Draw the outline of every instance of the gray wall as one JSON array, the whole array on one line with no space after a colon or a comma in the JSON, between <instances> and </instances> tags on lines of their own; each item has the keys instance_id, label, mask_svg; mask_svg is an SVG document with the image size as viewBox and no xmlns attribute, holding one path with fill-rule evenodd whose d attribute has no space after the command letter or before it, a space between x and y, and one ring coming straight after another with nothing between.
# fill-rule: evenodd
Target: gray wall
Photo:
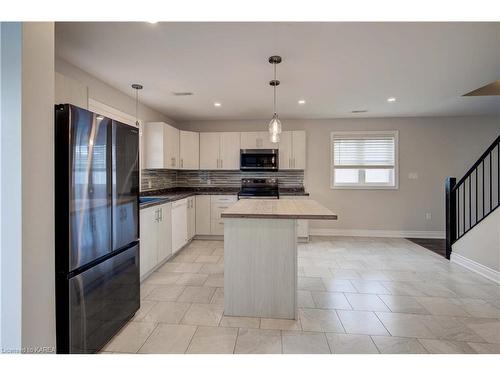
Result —
<instances>
[{"instance_id":1,"label":"gray wall","mask_svg":"<svg viewBox=\"0 0 500 375\"><path fill-rule=\"evenodd\" d=\"M22 236L23 241L22 270L22 297L23 301L22 312L22 343L24 348L45 347L55 347L55 290L54 223L54 138L53 132L54 126L54 23L29 22L23 23L22 104Z\"/></svg>"},{"instance_id":2,"label":"gray wall","mask_svg":"<svg viewBox=\"0 0 500 375\"><path fill-rule=\"evenodd\" d=\"M2 138L2 262L2 348L11 351L42 349L51 352L55 347L55 303L54 208L53 104L54 100L54 23L16 23L2 24L2 52L2 56L8 58L8 63L2 58L2 110ZM6 46L10 53L4 55Z\"/></svg>"},{"instance_id":3,"label":"gray wall","mask_svg":"<svg viewBox=\"0 0 500 375\"><path fill-rule=\"evenodd\" d=\"M500 283L500 209L497 210L491 214L478 225L470 230L466 235L458 240L453 246L451 260L463 264L463 260L459 257L455 257L458 255L478 263L488 268L494 272L488 272L489 276L496 273L496 279ZM464 265L471 266L467 261Z\"/></svg>"},{"instance_id":4,"label":"gray wall","mask_svg":"<svg viewBox=\"0 0 500 375\"><path fill-rule=\"evenodd\" d=\"M307 153L306 188L311 194L311 198L317 200L337 213L339 217L338 222L311 222L311 228L331 228L345 230L425 231L444 231L444 179L448 176L461 177L465 172L500 132L500 117L496 116L484 117L391 118L308 120L282 120L284 130L307 130ZM399 190L330 190L330 132L341 130L399 130ZM186 130L207 131L245 131L266 130L267 120L253 121L201 121L180 123L179 127ZM409 172L418 172L418 179L408 179ZM429 220L424 219L427 212L433 217Z\"/></svg>"},{"instance_id":5,"label":"gray wall","mask_svg":"<svg viewBox=\"0 0 500 375\"><path fill-rule=\"evenodd\" d=\"M1 235L0 252L1 263L0 276L1 298L0 311L1 349L6 350L20 350L21 346L22 308L22 293L21 289L22 281L22 229L21 162L20 150L21 146L21 100L22 72L21 68L22 56L22 23L2 23L1 25L1 59L0 68L1 106L0 110L1 140L0 150L1 156L1 218L0 237Z\"/></svg>"}]
</instances>

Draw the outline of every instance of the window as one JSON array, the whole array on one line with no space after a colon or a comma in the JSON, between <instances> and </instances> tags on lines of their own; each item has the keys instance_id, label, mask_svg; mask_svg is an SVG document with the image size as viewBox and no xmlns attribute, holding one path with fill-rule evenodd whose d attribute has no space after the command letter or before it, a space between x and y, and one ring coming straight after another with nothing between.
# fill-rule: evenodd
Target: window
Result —
<instances>
[{"instance_id":1,"label":"window","mask_svg":"<svg viewBox=\"0 0 500 375\"><path fill-rule=\"evenodd\" d=\"M331 132L331 189L396 189L398 185L398 168L397 164L398 138L398 131L393 131L368 132Z\"/></svg>"}]
</instances>

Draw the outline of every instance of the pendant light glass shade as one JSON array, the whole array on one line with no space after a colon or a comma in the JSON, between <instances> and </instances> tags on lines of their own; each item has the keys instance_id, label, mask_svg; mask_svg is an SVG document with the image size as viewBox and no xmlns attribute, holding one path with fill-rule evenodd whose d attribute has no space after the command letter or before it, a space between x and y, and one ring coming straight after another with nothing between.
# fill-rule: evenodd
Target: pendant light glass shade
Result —
<instances>
[{"instance_id":1,"label":"pendant light glass shade","mask_svg":"<svg viewBox=\"0 0 500 375\"><path fill-rule=\"evenodd\" d=\"M279 133L270 133L270 142L273 143L278 143L280 142L280 138Z\"/></svg>"},{"instance_id":2,"label":"pendant light glass shade","mask_svg":"<svg viewBox=\"0 0 500 375\"><path fill-rule=\"evenodd\" d=\"M272 120L270 121L268 129L269 131L269 133L273 134L274 133L279 134L282 132L282 128L281 123L279 119L277 114L275 113L273 116Z\"/></svg>"}]
</instances>

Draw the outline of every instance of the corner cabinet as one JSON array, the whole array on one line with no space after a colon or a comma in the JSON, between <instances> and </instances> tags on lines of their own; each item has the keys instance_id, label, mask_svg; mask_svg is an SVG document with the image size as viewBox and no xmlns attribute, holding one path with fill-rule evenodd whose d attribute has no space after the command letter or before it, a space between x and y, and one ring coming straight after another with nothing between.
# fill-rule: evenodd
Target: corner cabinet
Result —
<instances>
[{"instance_id":1,"label":"corner cabinet","mask_svg":"<svg viewBox=\"0 0 500 375\"><path fill-rule=\"evenodd\" d=\"M145 160L144 167L147 169L180 169L179 150L179 142L180 134L179 130L163 122L153 122L151 123L147 123L144 127L144 156Z\"/></svg>"},{"instance_id":2,"label":"corner cabinet","mask_svg":"<svg viewBox=\"0 0 500 375\"><path fill-rule=\"evenodd\" d=\"M240 164L240 132L208 132L206 133L200 133L200 169L205 170L239 170Z\"/></svg>"},{"instance_id":3,"label":"corner cabinet","mask_svg":"<svg viewBox=\"0 0 500 375\"><path fill-rule=\"evenodd\" d=\"M287 131L281 133L279 147L279 169L298 170L306 170L306 131Z\"/></svg>"},{"instance_id":4,"label":"corner cabinet","mask_svg":"<svg viewBox=\"0 0 500 375\"><path fill-rule=\"evenodd\" d=\"M160 264L172 255L172 244L171 203L164 204L142 209L140 211L140 276L142 280L145 277Z\"/></svg>"},{"instance_id":5,"label":"corner cabinet","mask_svg":"<svg viewBox=\"0 0 500 375\"><path fill-rule=\"evenodd\" d=\"M199 162L200 158L199 149L199 141L200 137L198 132L184 131L181 130L179 133L179 144L180 148L179 153L179 169L195 170L199 170Z\"/></svg>"}]
</instances>

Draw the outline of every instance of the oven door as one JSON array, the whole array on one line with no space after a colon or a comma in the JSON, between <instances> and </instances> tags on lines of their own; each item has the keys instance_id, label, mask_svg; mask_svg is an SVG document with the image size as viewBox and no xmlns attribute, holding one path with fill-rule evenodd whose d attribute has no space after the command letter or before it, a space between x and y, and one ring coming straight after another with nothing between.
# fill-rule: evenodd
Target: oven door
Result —
<instances>
[{"instance_id":1,"label":"oven door","mask_svg":"<svg viewBox=\"0 0 500 375\"><path fill-rule=\"evenodd\" d=\"M240 151L240 170L245 170L249 171L256 170L268 170L277 171L279 166L278 151L277 149L246 149Z\"/></svg>"}]
</instances>

